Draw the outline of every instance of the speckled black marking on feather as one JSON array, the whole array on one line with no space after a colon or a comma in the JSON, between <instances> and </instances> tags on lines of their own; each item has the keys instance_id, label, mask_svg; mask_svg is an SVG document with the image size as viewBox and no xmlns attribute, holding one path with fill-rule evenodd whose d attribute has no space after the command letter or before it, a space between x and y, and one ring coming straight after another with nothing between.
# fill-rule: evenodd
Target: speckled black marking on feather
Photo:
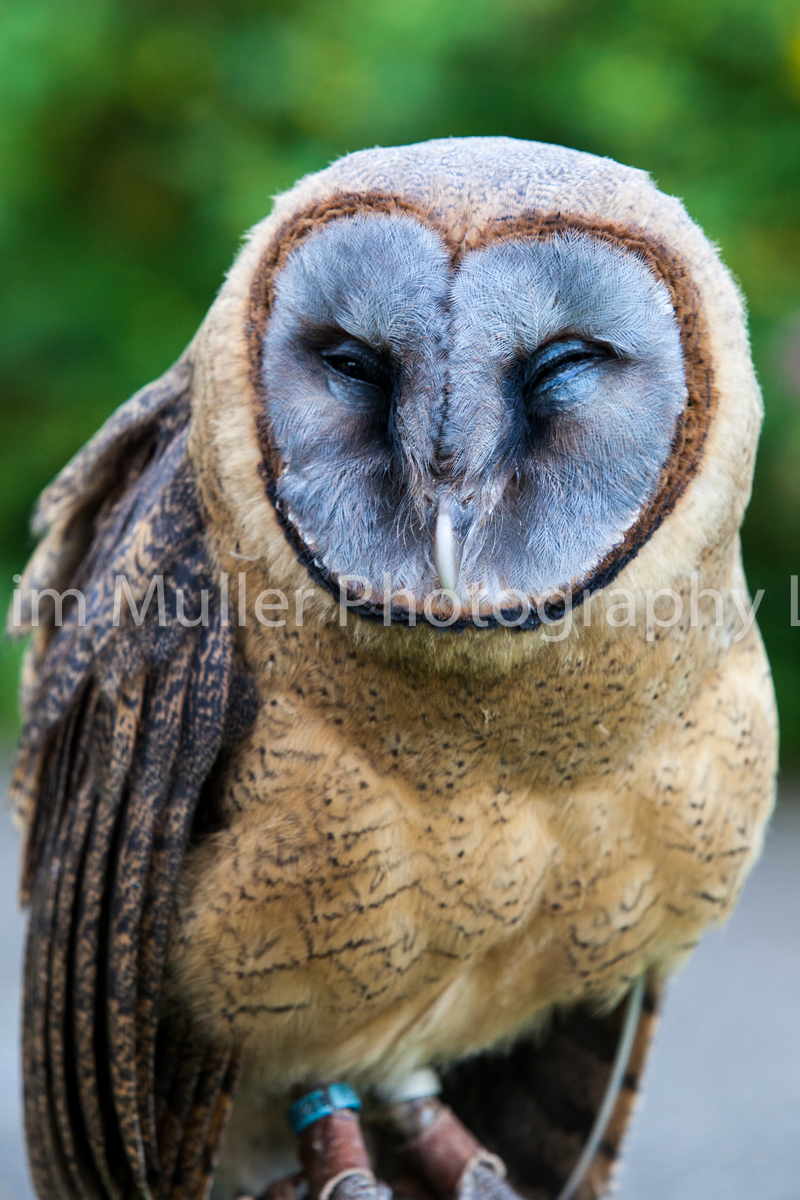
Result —
<instances>
[{"instance_id":1,"label":"speckled black marking on feather","mask_svg":"<svg viewBox=\"0 0 800 1200\"><path fill-rule=\"evenodd\" d=\"M163 973L172 897L201 789L221 746L229 697L229 682L231 671L231 641L210 629L201 632L195 647L191 675L194 684L187 692L182 737L170 795L159 819L143 900L142 919L138 939L136 1022L138 1106L147 1116L146 1130L150 1133L152 1156L156 1156L155 1071L155 1049L161 977Z\"/></svg>"},{"instance_id":2,"label":"speckled black marking on feather","mask_svg":"<svg viewBox=\"0 0 800 1200\"><path fill-rule=\"evenodd\" d=\"M46 1139L30 1162L35 1183L61 1191L78 1181L78 1168L73 1138L59 1138L58 1131L68 1125L64 1059L60 1022L52 1020L52 1009L63 1005L63 972L59 958L58 901L69 853L71 828L81 804L70 810L66 804L66 792L71 779L79 711L72 712L55 740L56 753L44 776L46 794L50 802L42 864L38 873L38 886L32 911L26 967L26 999L23 1035L23 1053L26 1076L33 1079L35 1086L25 1091L25 1125L37 1124L47 1126ZM84 1195L79 1186L73 1194Z\"/></svg>"},{"instance_id":3,"label":"speckled black marking on feather","mask_svg":"<svg viewBox=\"0 0 800 1200\"><path fill-rule=\"evenodd\" d=\"M219 1089L204 1143L201 1161L196 1178L196 1200L204 1200L208 1193L209 1184L214 1178L218 1161L222 1136L232 1108L237 1084L241 1073L241 1051L237 1048L230 1057L225 1076Z\"/></svg>"},{"instance_id":4,"label":"speckled black marking on feather","mask_svg":"<svg viewBox=\"0 0 800 1200\"><path fill-rule=\"evenodd\" d=\"M103 1051L107 1044L105 1013L105 969L99 955L107 943L108 915L107 869L125 786L133 755L143 699L144 677L142 673L120 692L117 702L112 736L105 767L98 781L98 802L87 849L83 880L76 916L76 944L73 989L73 1033L81 1110L95 1165L108 1196L120 1196L120 1183L112 1177L109 1162L122 1162L122 1147L113 1114L113 1107Z\"/></svg>"},{"instance_id":5,"label":"speckled black marking on feather","mask_svg":"<svg viewBox=\"0 0 800 1200\"><path fill-rule=\"evenodd\" d=\"M25 1079L29 1081L24 1097L26 1130L36 1129L37 1136L28 1140L29 1160L34 1186L40 1197L59 1196L65 1194L69 1184L66 1165L62 1156L48 1083L47 1012L48 959L52 933L51 918L52 893L55 889L51 867L57 847L51 845L38 873L30 915L25 970L25 996L23 1038L23 1067Z\"/></svg>"},{"instance_id":6,"label":"speckled black marking on feather","mask_svg":"<svg viewBox=\"0 0 800 1200\"><path fill-rule=\"evenodd\" d=\"M160 1085L162 1075L166 1076L166 1062L171 1064L169 1083L165 1077L161 1103L156 1107L163 1110L159 1117L159 1138L160 1170L158 1183L151 1181L151 1187L161 1200L168 1200L179 1158L184 1132L203 1067L205 1056L203 1048L186 1041L186 1029L176 1029L176 1021L163 1026L160 1032L157 1079Z\"/></svg>"},{"instance_id":7,"label":"speckled black marking on feather","mask_svg":"<svg viewBox=\"0 0 800 1200\"><path fill-rule=\"evenodd\" d=\"M86 1139L79 1130L73 1130L70 1115L77 1101L77 1085L73 1057L67 1040L71 1024L71 977L73 973L74 941L73 920L76 894L81 885L84 848L94 812L96 796L88 754L89 731L97 724L101 732L101 744L107 744L107 714L97 714L98 698L96 692L90 696L88 709L81 713L82 734L78 744L79 753L69 791L75 795L71 818L63 822L67 836L64 844L50 952L48 1011L48 1036L52 1094L61 1144L66 1164L76 1189L83 1196L82 1177L86 1164L91 1162Z\"/></svg>"},{"instance_id":8,"label":"speckled black marking on feather","mask_svg":"<svg viewBox=\"0 0 800 1200\"><path fill-rule=\"evenodd\" d=\"M235 1073L231 1047L196 1046L188 1029L162 1040L158 1057L159 1003L172 895L204 783L224 742L247 732L240 716L228 719L233 669L232 629L223 628L205 553L203 518L187 455L191 364L183 362L123 407L42 496L35 525L46 538L30 567L25 585L41 589L79 587L86 597L86 624L79 627L77 606L65 607L63 626L41 629L33 652L34 684L26 697L24 726L12 786L12 799L29 824L22 887L32 906L27 953L24 1036L26 1129L35 1187L41 1200L84 1197L134 1200L158 1195L191 1200L213 1163ZM210 588L210 624L184 628L173 619L159 627L155 595L145 622L136 628L125 606L119 627L112 622L116 575L124 573L139 606L154 575L162 575L168 615L174 618L176 589L185 588L187 619L199 615L199 589Z\"/></svg>"},{"instance_id":9,"label":"speckled black marking on feather","mask_svg":"<svg viewBox=\"0 0 800 1200\"><path fill-rule=\"evenodd\" d=\"M230 1058L228 1051L212 1047L208 1052L198 1079L192 1104L186 1119L178 1161L169 1194L170 1200L180 1200L198 1195L198 1185L202 1180L202 1172L204 1152L217 1098L227 1076Z\"/></svg>"},{"instance_id":10,"label":"speckled black marking on feather","mask_svg":"<svg viewBox=\"0 0 800 1200\"><path fill-rule=\"evenodd\" d=\"M174 658L162 666L142 712L141 746L130 782L131 795L124 812L114 875L111 905L107 972L109 1040L114 1049L110 1064L113 1098L128 1161L141 1192L147 1189L147 1163L137 1100L137 1033L135 1020L139 935L144 882L147 875L157 821L169 791L169 779L179 747L181 717L191 653L191 644L180 647Z\"/></svg>"}]
</instances>

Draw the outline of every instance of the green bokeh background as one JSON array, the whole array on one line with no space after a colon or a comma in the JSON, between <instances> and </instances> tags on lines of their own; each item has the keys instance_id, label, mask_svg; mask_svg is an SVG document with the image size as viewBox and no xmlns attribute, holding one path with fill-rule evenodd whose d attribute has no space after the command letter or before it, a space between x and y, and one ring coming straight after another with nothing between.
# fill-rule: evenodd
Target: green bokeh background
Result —
<instances>
[{"instance_id":1,"label":"green bokeh background","mask_svg":"<svg viewBox=\"0 0 800 1200\"><path fill-rule=\"evenodd\" d=\"M800 629L790 627L790 575L800 572L800 3L770 0L305 0L0 0L0 603L29 552L28 515L37 493L113 408L177 357L207 310L244 230L268 211L272 195L348 150L446 135L501 134L563 143L646 168L663 190L677 194L720 247L748 299L755 358L767 403L754 497L744 531L750 588L766 588L759 616L774 668L781 709L784 762L800 760ZM0 654L0 738L14 737L19 648L6 645Z\"/></svg>"}]
</instances>

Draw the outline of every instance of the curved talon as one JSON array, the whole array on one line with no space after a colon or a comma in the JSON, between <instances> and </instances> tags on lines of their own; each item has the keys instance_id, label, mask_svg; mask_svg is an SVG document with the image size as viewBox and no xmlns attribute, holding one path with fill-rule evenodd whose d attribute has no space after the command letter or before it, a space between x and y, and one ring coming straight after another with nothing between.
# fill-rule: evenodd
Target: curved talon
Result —
<instances>
[{"instance_id":1,"label":"curved talon","mask_svg":"<svg viewBox=\"0 0 800 1200\"><path fill-rule=\"evenodd\" d=\"M333 1185L327 1193L331 1200L392 1200L392 1193L389 1187L376 1179L371 1172L349 1172L336 1181L332 1181Z\"/></svg>"},{"instance_id":2,"label":"curved talon","mask_svg":"<svg viewBox=\"0 0 800 1200\"><path fill-rule=\"evenodd\" d=\"M520 1200L518 1193L512 1188L505 1178L485 1163L481 1161L476 1163L463 1174L456 1193L458 1200Z\"/></svg>"}]
</instances>

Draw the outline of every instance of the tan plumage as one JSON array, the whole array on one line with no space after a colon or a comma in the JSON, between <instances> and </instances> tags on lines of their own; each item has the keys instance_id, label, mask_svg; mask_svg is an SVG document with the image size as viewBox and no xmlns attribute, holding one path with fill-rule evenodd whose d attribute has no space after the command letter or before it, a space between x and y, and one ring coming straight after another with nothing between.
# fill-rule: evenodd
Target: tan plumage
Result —
<instances>
[{"instance_id":1,"label":"tan plumage","mask_svg":"<svg viewBox=\"0 0 800 1200\"><path fill-rule=\"evenodd\" d=\"M388 1082L427 1062L445 1066L475 1052L513 1044L557 1009L579 1003L612 1008L642 973L660 979L680 964L707 925L725 919L758 852L773 799L776 732L769 671L755 624L744 637L732 589L746 595L737 536L749 490L761 411L739 295L714 250L681 208L636 171L560 148L496 139L468 139L353 155L296 185L252 233L182 362L118 413L43 497L38 525L44 537L22 586L97 589L86 629L39 630L25 675L26 727L13 789L29 833L26 886L34 904L28 964L27 1121L38 1195L202 1195L240 1052L247 1072L229 1142L235 1160L252 1116L299 1081L345 1077L365 1087ZM690 391L657 491L621 544L610 548L600 577L563 640L547 640L543 631L392 629L353 616L341 628L338 602L314 580L268 493L280 465L261 410L260 344L276 282L293 248L324 224L361 212L402 211L436 230L456 263L489 240L579 230L637 255L667 284L679 323ZM283 627L225 625L216 603L209 626L144 634L107 613L115 575L125 570L141 599L155 570L179 586L189 568L213 581L228 572L234 613L241 578L250 615L262 590L278 587L290 597ZM683 619L654 633L606 620L624 587L644 614L647 593L672 587L686 602ZM721 592L723 622L701 601L697 624L689 622L692 589ZM91 1038L108 1038L108 1066ZM307 592L298 624L294 593Z\"/></svg>"}]
</instances>

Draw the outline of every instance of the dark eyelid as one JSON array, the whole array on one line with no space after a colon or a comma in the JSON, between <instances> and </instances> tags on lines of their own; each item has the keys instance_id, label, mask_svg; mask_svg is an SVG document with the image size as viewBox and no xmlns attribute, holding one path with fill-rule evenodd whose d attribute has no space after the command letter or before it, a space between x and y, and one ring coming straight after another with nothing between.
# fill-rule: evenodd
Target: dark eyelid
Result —
<instances>
[{"instance_id":1,"label":"dark eyelid","mask_svg":"<svg viewBox=\"0 0 800 1200\"><path fill-rule=\"evenodd\" d=\"M526 386L533 391L544 389L557 383L560 376L566 375L570 378L593 365L608 361L620 361L622 356L608 343L585 338L563 337L540 346L528 360Z\"/></svg>"},{"instance_id":2,"label":"dark eyelid","mask_svg":"<svg viewBox=\"0 0 800 1200\"><path fill-rule=\"evenodd\" d=\"M318 353L324 358L336 356L350 355L354 357L378 357L378 352L357 338L343 338L334 340L327 340L317 347Z\"/></svg>"},{"instance_id":3,"label":"dark eyelid","mask_svg":"<svg viewBox=\"0 0 800 1200\"><path fill-rule=\"evenodd\" d=\"M330 369L356 382L379 387L389 387L391 383L391 365L387 360L385 355L355 338L342 338L341 340L327 341L324 345L316 347L316 352ZM360 379L337 367L337 361L341 363L348 361L355 363L361 368L364 377Z\"/></svg>"}]
</instances>

